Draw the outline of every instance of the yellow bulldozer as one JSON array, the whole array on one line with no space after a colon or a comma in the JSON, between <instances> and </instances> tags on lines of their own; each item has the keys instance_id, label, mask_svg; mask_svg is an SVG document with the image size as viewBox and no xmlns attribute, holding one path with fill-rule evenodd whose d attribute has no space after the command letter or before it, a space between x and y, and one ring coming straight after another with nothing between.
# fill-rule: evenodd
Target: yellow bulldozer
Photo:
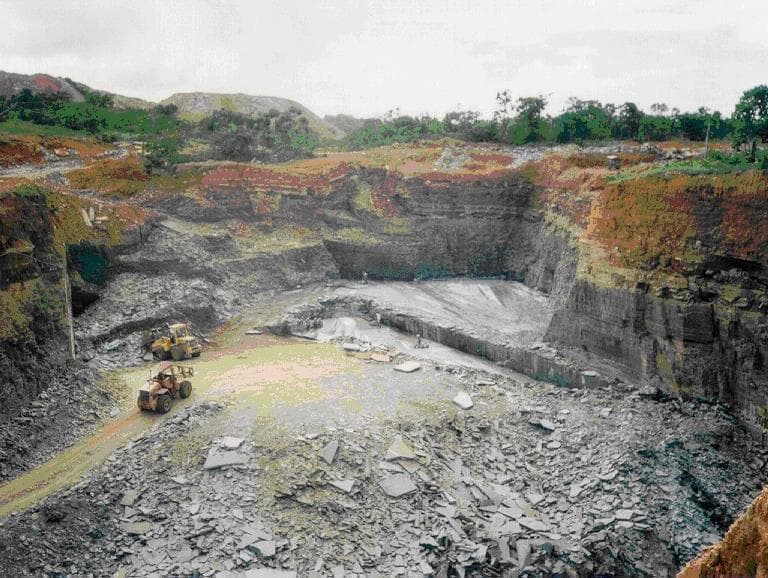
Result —
<instances>
[{"instance_id":1,"label":"yellow bulldozer","mask_svg":"<svg viewBox=\"0 0 768 578\"><path fill-rule=\"evenodd\" d=\"M150 352L156 360L166 360L170 358L175 361L179 361L199 356L203 350L197 338L190 331L187 323L174 323L166 326L166 331L155 329L151 334L144 342L145 349Z\"/></svg>"},{"instance_id":2,"label":"yellow bulldozer","mask_svg":"<svg viewBox=\"0 0 768 578\"><path fill-rule=\"evenodd\" d=\"M153 411L157 413L166 413L171 409L172 399L176 397L185 398L190 397L192 390L192 384L187 378L194 376L194 369L189 366L174 365L169 362L163 362L160 366L157 374L150 377L139 391L137 404L140 410Z\"/></svg>"}]
</instances>

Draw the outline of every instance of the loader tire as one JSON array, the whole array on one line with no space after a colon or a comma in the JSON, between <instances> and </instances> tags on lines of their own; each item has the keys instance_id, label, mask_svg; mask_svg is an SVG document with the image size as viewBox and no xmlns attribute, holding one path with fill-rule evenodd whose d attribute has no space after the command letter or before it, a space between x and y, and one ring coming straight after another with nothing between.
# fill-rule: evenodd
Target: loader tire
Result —
<instances>
[{"instance_id":1,"label":"loader tire","mask_svg":"<svg viewBox=\"0 0 768 578\"><path fill-rule=\"evenodd\" d=\"M156 360L161 361L167 360L169 357L169 352L162 349L160 349L153 352L153 355Z\"/></svg>"},{"instance_id":2,"label":"loader tire","mask_svg":"<svg viewBox=\"0 0 768 578\"><path fill-rule=\"evenodd\" d=\"M180 398L187 398L191 395L192 389L192 385L190 381L185 380L180 384L179 393Z\"/></svg>"},{"instance_id":3,"label":"loader tire","mask_svg":"<svg viewBox=\"0 0 768 578\"><path fill-rule=\"evenodd\" d=\"M158 397L156 407L156 413L164 414L170 411L172 403L171 397L165 394Z\"/></svg>"},{"instance_id":4,"label":"loader tire","mask_svg":"<svg viewBox=\"0 0 768 578\"><path fill-rule=\"evenodd\" d=\"M174 361L180 361L184 359L185 358L185 354L182 348L175 347L171 349L171 355Z\"/></svg>"}]
</instances>

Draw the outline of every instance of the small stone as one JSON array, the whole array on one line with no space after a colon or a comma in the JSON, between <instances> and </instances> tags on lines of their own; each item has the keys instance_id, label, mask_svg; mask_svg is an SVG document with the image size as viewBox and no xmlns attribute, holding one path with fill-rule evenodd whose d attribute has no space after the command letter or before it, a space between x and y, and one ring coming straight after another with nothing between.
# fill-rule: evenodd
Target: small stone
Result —
<instances>
[{"instance_id":1,"label":"small stone","mask_svg":"<svg viewBox=\"0 0 768 578\"><path fill-rule=\"evenodd\" d=\"M400 436L396 436L388 449L385 460L391 461L399 459L415 459L416 455L410 446L404 442Z\"/></svg>"},{"instance_id":2,"label":"small stone","mask_svg":"<svg viewBox=\"0 0 768 578\"><path fill-rule=\"evenodd\" d=\"M543 428L550 431L555 431L556 427L556 425L552 422L546 419L540 419L538 425Z\"/></svg>"},{"instance_id":3,"label":"small stone","mask_svg":"<svg viewBox=\"0 0 768 578\"><path fill-rule=\"evenodd\" d=\"M154 528L154 524L150 522L145 521L143 522L138 522L128 523L123 525L123 529L130 535L141 535L145 534L149 532Z\"/></svg>"},{"instance_id":4,"label":"small stone","mask_svg":"<svg viewBox=\"0 0 768 578\"><path fill-rule=\"evenodd\" d=\"M112 417L113 417L117 416L120 412L119 408L114 408L109 412L109 416Z\"/></svg>"},{"instance_id":5,"label":"small stone","mask_svg":"<svg viewBox=\"0 0 768 578\"><path fill-rule=\"evenodd\" d=\"M624 509L620 509L615 512L615 516L617 520L627 521L631 520L634 514L634 510Z\"/></svg>"},{"instance_id":6,"label":"small stone","mask_svg":"<svg viewBox=\"0 0 768 578\"><path fill-rule=\"evenodd\" d=\"M229 436L225 436L220 439L221 445L226 449L231 450L236 449L240 447L245 440L242 438Z\"/></svg>"},{"instance_id":7,"label":"small stone","mask_svg":"<svg viewBox=\"0 0 768 578\"><path fill-rule=\"evenodd\" d=\"M249 569L242 574L243 578L297 578L297 574L296 571L288 570L280 570L268 568L261 568L257 569Z\"/></svg>"},{"instance_id":8,"label":"small stone","mask_svg":"<svg viewBox=\"0 0 768 578\"><path fill-rule=\"evenodd\" d=\"M216 448L211 448L204 463L203 468L209 470L220 468L226 466L246 463L247 457L236 452L226 451L224 452L220 451Z\"/></svg>"},{"instance_id":9,"label":"small stone","mask_svg":"<svg viewBox=\"0 0 768 578\"><path fill-rule=\"evenodd\" d=\"M394 367L394 370L401 372L407 373L411 373L416 371L421 368L421 364L417 362L413 361L406 361Z\"/></svg>"},{"instance_id":10,"label":"small stone","mask_svg":"<svg viewBox=\"0 0 768 578\"><path fill-rule=\"evenodd\" d=\"M522 526L536 532L543 532L548 531L549 527L543 522L534 518L523 517L516 521Z\"/></svg>"},{"instance_id":11,"label":"small stone","mask_svg":"<svg viewBox=\"0 0 768 578\"><path fill-rule=\"evenodd\" d=\"M355 479L345 479L341 480L331 480L327 483L341 490L346 493L350 493L352 490L355 483Z\"/></svg>"},{"instance_id":12,"label":"small stone","mask_svg":"<svg viewBox=\"0 0 768 578\"><path fill-rule=\"evenodd\" d=\"M189 480L185 477L180 475L179 476L175 476L171 477L172 481L178 484L183 485L189 484Z\"/></svg>"},{"instance_id":13,"label":"small stone","mask_svg":"<svg viewBox=\"0 0 768 578\"><path fill-rule=\"evenodd\" d=\"M255 329L250 329L252 330L248 330L244 333L247 335L261 335L263 334L263 330Z\"/></svg>"},{"instance_id":14,"label":"small stone","mask_svg":"<svg viewBox=\"0 0 768 578\"><path fill-rule=\"evenodd\" d=\"M261 540L263 541L258 541L250 545L249 548L251 550L261 557L266 558L270 558L274 556L276 552L276 543L271 540Z\"/></svg>"},{"instance_id":15,"label":"small stone","mask_svg":"<svg viewBox=\"0 0 768 578\"><path fill-rule=\"evenodd\" d=\"M548 449L555 450L560 448L562 444L558 441L552 441L548 443L547 442L546 447Z\"/></svg>"},{"instance_id":16,"label":"small stone","mask_svg":"<svg viewBox=\"0 0 768 578\"><path fill-rule=\"evenodd\" d=\"M342 346L343 350L353 352L358 352L362 351L362 348L357 344L349 342L346 342L342 344Z\"/></svg>"},{"instance_id":17,"label":"small stone","mask_svg":"<svg viewBox=\"0 0 768 578\"><path fill-rule=\"evenodd\" d=\"M129 490L124 493L123 497L120 502L120 505L125 506L133 506L138 496L138 492L135 490Z\"/></svg>"},{"instance_id":18,"label":"small stone","mask_svg":"<svg viewBox=\"0 0 768 578\"><path fill-rule=\"evenodd\" d=\"M319 453L320 457L328 464L332 464L335 459L339 446L339 442L336 440L331 440Z\"/></svg>"},{"instance_id":19,"label":"small stone","mask_svg":"<svg viewBox=\"0 0 768 578\"><path fill-rule=\"evenodd\" d=\"M391 361L391 357L389 355L380 353L371 353L370 355L370 359L377 362L384 363L388 363Z\"/></svg>"},{"instance_id":20,"label":"small stone","mask_svg":"<svg viewBox=\"0 0 768 578\"><path fill-rule=\"evenodd\" d=\"M460 391L453 399L453 403L462 409L467 410L472 408L474 404L469 394L464 391Z\"/></svg>"},{"instance_id":21,"label":"small stone","mask_svg":"<svg viewBox=\"0 0 768 578\"><path fill-rule=\"evenodd\" d=\"M546 498L542 495L537 493L525 493L525 497L532 506L535 506L542 502Z\"/></svg>"},{"instance_id":22,"label":"small stone","mask_svg":"<svg viewBox=\"0 0 768 578\"><path fill-rule=\"evenodd\" d=\"M380 486L387 495L391 497L400 497L416 491L417 487L408 475L404 474L395 474L385 478L380 481Z\"/></svg>"}]
</instances>

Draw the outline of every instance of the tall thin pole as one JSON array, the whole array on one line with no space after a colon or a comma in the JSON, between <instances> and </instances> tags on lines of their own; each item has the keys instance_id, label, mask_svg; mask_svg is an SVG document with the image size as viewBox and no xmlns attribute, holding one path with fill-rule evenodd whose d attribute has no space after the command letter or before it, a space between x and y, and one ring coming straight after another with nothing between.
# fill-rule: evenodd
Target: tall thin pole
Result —
<instances>
[{"instance_id":1,"label":"tall thin pole","mask_svg":"<svg viewBox=\"0 0 768 578\"><path fill-rule=\"evenodd\" d=\"M705 142L705 159L708 158L708 146L710 134L711 120L712 120L711 115L708 119L707 129L706 133Z\"/></svg>"},{"instance_id":2,"label":"tall thin pole","mask_svg":"<svg viewBox=\"0 0 768 578\"><path fill-rule=\"evenodd\" d=\"M64 250L64 274L65 296L65 307L68 326L69 342L70 355L74 361L76 358L75 341L73 322L73 315L71 297L71 289L68 271L66 244Z\"/></svg>"}]
</instances>

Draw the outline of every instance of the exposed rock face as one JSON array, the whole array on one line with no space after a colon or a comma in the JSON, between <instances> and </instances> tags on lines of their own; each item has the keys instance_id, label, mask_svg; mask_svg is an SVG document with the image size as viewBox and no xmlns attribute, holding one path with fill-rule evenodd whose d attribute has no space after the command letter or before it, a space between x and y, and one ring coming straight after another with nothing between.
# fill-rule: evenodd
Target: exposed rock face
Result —
<instances>
[{"instance_id":1,"label":"exposed rock face","mask_svg":"<svg viewBox=\"0 0 768 578\"><path fill-rule=\"evenodd\" d=\"M52 214L49 209L44 195L5 196L0 200L3 217L0 222L0 326L0 392L3 402L0 406L0 419L6 419L15 415L42 391L66 364L66 340L62 325L63 309L63 259L54 249Z\"/></svg>"},{"instance_id":2,"label":"exposed rock face","mask_svg":"<svg viewBox=\"0 0 768 578\"><path fill-rule=\"evenodd\" d=\"M641 380L660 384L672 392L688 396L694 396L735 405L747 420L754 421L757 408L765 404L764 395L768 379L762 364L765 353L766 320L764 316L693 299L685 302L655 296L641 289L624 289L602 288L583 280L576 280L564 307L556 312L547 334L548 339L573 345L624 364Z\"/></svg>"}]
</instances>

